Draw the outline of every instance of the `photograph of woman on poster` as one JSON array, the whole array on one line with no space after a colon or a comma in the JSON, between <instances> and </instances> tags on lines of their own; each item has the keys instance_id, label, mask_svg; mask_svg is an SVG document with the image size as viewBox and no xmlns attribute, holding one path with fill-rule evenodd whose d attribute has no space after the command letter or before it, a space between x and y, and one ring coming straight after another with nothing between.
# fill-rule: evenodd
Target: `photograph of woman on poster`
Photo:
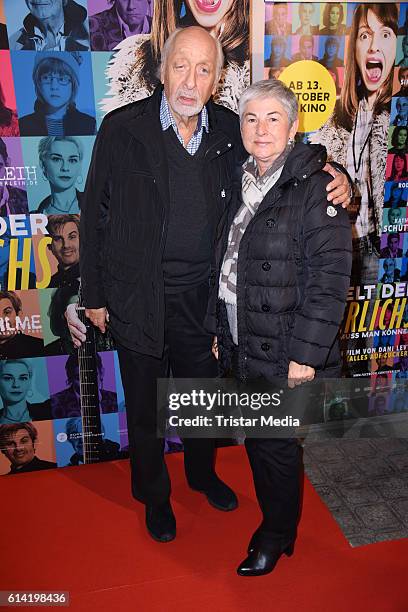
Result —
<instances>
[{"instance_id":1,"label":"photograph of woman on poster","mask_svg":"<svg viewBox=\"0 0 408 612\"><path fill-rule=\"evenodd\" d=\"M185 15L180 17L183 0L164 0L155 3L151 34L128 37L118 45L107 67L106 77L110 87L100 106L106 112L123 105L149 96L160 81L157 75L161 50L166 39L178 26L201 25L220 40L225 56L225 68L214 99L218 103L237 112L239 96L249 84L249 0L222 0L213 11L203 10L203 3L199 0L184 0Z\"/></svg>"},{"instance_id":2,"label":"photograph of woman on poster","mask_svg":"<svg viewBox=\"0 0 408 612\"><path fill-rule=\"evenodd\" d=\"M408 179L407 170L407 163L406 154L402 153L396 153L393 157L390 166L390 173L386 176L387 181L399 182Z\"/></svg>"},{"instance_id":3,"label":"photograph of woman on poster","mask_svg":"<svg viewBox=\"0 0 408 612\"><path fill-rule=\"evenodd\" d=\"M324 27L320 30L319 34L324 35L344 35L346 32L346 27L344 23L344 10L343 3L333 2L335 3L326 3L323 14L322 21Z\"/></svg>"},{"instance_id":4,"label":"photograph of woman on poster","mask_svg":"<svg viewBox=\"0 0 408 612\"><path fill-rule=\"evenodd\" d=\"M51 413L51 405L49 399L39 403L31 403L27 400L33 395L32 387L33 371L32 361L26 359L17 359L13 360L0 360L0 397L2 401L3 407L0 411L0 424L24 423L34 420L49 420L52 418Z\"/></svg>"},{"instance_id":5,"label":"photograph of woman on poster","mask_svg":"<svg viewBox=\"0 0 408 612\"><path fill-rule=\"evenodd\" d=\"M21 136L49 135L57 136L74 135L91 135L96 133L96 122L94 116L78 111L75 102L80 85L79 70L82 58L79 53L42 52L35 55L33 74L33 80L36 96L33 113L19 118Z\"/></svg>"},{"instance_id":6,"label":"photograph of woman on poster","mask_svg":"<svg viewBox=\"0 0 408 612\"><path fill-rule=\"evenodd\" d=\"M79 213L82 192L78 191L77 185L82 183L82 172L81 163L83 159L83 148L79 139L72 136L59 137L54 135L41 139L38 147L39 163L45 180L49 182L51 193L40 203L36 212L48 215L75 214Z\"/></svg>"},{"instance_id":7,"label":"photograph of woman on poster","mask_svg":"<svg viewBox=\"0 0 408 612\"><path fill-rule=\"evenodd\" d=\"M390 148L388 152L391 154L402 153L407 153L408 143L407 141L408 137L408 127L398 126L393 130L391 141L392 148Z\"/></svg>"},{"instance_id":8,"label":"photograph of woman on poster","mask_svg":"<svg viewBox=\"0 0 408 612\"><path fill-rule=\"evenodd\" d=\"M383 4L358 4L354 13L350 31L343 87L332 116L321 129L310 137L310 142L324 144L330 158L344 165L355 183L355 199L348 209L352 221L354 261L352 278L355 283L375 283L377 279L379 248L379 239L381 232L384 195L384 182L387 153L387 140L390 119L389 108L392 91L393 69L395 57L398 25L398 9L395 3Z\"/></svg>"}]
</instances>

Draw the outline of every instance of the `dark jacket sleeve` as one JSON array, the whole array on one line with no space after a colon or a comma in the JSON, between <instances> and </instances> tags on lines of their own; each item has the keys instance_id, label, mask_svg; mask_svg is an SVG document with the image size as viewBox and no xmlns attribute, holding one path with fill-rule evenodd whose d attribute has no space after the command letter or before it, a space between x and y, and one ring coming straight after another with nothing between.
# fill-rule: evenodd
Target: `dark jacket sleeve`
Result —
<instances>
[{"instance_id":1,"label":"dark jacket sleeve","mask_svg":"<svg viewBox=\"0 0 408 612\"><path fill-rule=\"evenodd\" d=\"M303 223L303 243L304 283L301 307L296 313L289 349L289 359L298 363L308 365L317 369L323 369L337 335L344 312L350 279L352 260L351 228L346 210L339 206L335 207L330 206L326 199L326 186L331 179L323 171L311 177L311 187L305 198L305 207ZM335 212L334 216L327 214Z\"/></svg>"},{"instance_id":2,"label":"dark jacket sleeve","mask_svg":"<svg viewBox=\"0 0 408 612\"><path fill-rule=\"evenodd\" d=\"M100 128L94 145L91 162L81 205L80 230L80 266L82 293L84 305L88 308L100 308L106 306L106 301L103 286L103 253L104 231L109 218L111 159L110 152L114 147L110 136L111 132L109 117L105 117Z\"/></svg>"}]
</instances>

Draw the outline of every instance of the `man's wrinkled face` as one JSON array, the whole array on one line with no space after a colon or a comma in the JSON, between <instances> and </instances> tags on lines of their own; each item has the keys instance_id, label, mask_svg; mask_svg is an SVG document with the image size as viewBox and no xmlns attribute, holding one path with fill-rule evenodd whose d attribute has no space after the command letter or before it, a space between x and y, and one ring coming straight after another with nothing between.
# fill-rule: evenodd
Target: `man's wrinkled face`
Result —
<instances>
[{"instance_id":1,"label":"man's wrinkled face","mask_svg":"<svg viewBox=\"0 0 408 612\"><path fill-rule=\"evenodd\" d=\"M188 28L177 35L172 48L167 58L166 65L162 67L162 80L167 100L173 113L182 117L191 117L199 114L204 106L215 91L216 81L217 50L214 40L207 32L198 27Z\"/></svg>"}]
</instances>

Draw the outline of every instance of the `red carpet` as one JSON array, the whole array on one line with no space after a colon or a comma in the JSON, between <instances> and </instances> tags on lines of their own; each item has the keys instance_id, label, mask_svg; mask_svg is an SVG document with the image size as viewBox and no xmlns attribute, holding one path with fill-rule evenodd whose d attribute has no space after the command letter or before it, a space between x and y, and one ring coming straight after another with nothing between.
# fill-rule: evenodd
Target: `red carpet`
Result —
<instances>
[{"instance_id":1,"label":"red carpet","mask_svg":"<svg viewBox=\"0 0 408 612\"><path fill-rule=\"evenodd\" d=\"M153 542L143 528L144 514L142 506L133 501L129 492L129 467L126 461L1 478L2 526L0 590L64 590L72 593L70 610L96 612L133 610L148 611L198 611L215 612L271 610L278 612L301 610L308 612L408 612L407 568L408 539L351 549L336 523L309 483L305 484L303 515L294 556L281 559L273 574L259 578L240 578L235 573L235 566L244 558L247 542L259 519L246 457L242 447L218 450L218 473L239 493L240 509L231 513L222 513L210 507L203 496L188 490L184 480L181 455L172 455L168 459L173 485L173 506L178 520L178 538L168 545Z\"/></svg>"}]
</instances>

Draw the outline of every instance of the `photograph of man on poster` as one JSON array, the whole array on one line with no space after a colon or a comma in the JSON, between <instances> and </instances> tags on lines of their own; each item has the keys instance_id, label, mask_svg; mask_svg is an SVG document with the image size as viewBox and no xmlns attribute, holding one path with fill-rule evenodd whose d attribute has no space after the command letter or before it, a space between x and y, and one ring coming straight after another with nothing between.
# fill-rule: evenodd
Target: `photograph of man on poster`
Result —
<instances>
[{"instance_id":1,"label":"photograph of man on poster","mask_svg":"<svg viewBox=\"0 0 408 612\"><path fill-rule=\"evenodd\" d=\"M265 35L277 35L285 37L291 33L291 25L289 22L289 8L287 2L273 2L273 4L266 6L267 14L266 12L265 31ZM268 9L273 12L271 19L268 19Z\"/></svg>"},{"instance_id":2,"label":"photograph of man on poster","mask_svg":"<svg viewBox=\"0 0 408 612\"><path fill-rule=\"evenodd\" d=\"M57 419L81 416L80 389L80 381L87 380L85 373L80 371L80 365L77 351L66 359L64 366L67 387L55 393L51 394L51 406L53 418ZM97 368L98 388L100 412L105 414L118 411L116 392L104 388L104 382L105 368L101 356L97 353L96 360ZM56 360L49 360L49 367L55 376L61 377L61 368L62 364L61 359ZM109 366L112 357L110 353L103 356Z\"/></svg>"},{"instance_id":3,"label":"photograph of man on poster","mask_svg":"<svg viewBox=\"0 0 408 612\"><path fill-rule=\"evenodd\" d=\"M14 474L31 472L41 470L56 468L57 464L54 462L41 459L36 455L36 450L39 440L38 430L31 422L25 423L17 423L4 425L0 425L0 450L10 462L10 470L7 474Z\"/></svg>"},{"instance_id":4,"label":"photograph of man on poster","mask_svg":"<svg viewBox=\"0 0 408 612\"><path fill-rule=\"evenodd\" d=\"M154 0L101 0L89 0L88 7L91 12L91 6L99 7L101 4L108 6L103 10L90 15L89 19L91 43L91 49L94 51L108 51L114 49L121 41L130 36L141 34L147 34L151 32L154 4Z\"/></svg>"},{"instance_id":5,"label":"photograph of man on poster","mask_svg":"<svg viewBox=\"0 0 408 612\"><path fill-rule=\"evenodd\" d=\"M69 286L74 286L77 290L80 276L79 267L79 215L53 215L49 217L47 229L53 241L47 246L58 263L58 270L51 277L49 285L50 288Z\"/></svg>"},{"instance_id":6,"label":"photograph of man on poster","mask_svg":"<svg viewBox=\"0 0 408 612\"><path fill-rule=\"evenodd\" d=\"M37 0L27 0L24 2L20 1L9 3L7 16L10 23L18 17L22 20L22 26L10 36L10 50L51 51L84 51L89 50L89 34L88 29L86 3L73 0L48 0L44 3ZM30 12L24 16L23 9Z\"/></svg>"},{"instance_id":7,"label":"photograph of man on poster","mask_svg":"<svg viewBox=\"0 0 408 612\"><path fill-rule=\"evenodd\" d=\"M317 61L317 55L314 55L314 37L310 35L301 35L299 41L299 51L292 56L292 61L311 60Z\"/></svg>"}]
</instances>

